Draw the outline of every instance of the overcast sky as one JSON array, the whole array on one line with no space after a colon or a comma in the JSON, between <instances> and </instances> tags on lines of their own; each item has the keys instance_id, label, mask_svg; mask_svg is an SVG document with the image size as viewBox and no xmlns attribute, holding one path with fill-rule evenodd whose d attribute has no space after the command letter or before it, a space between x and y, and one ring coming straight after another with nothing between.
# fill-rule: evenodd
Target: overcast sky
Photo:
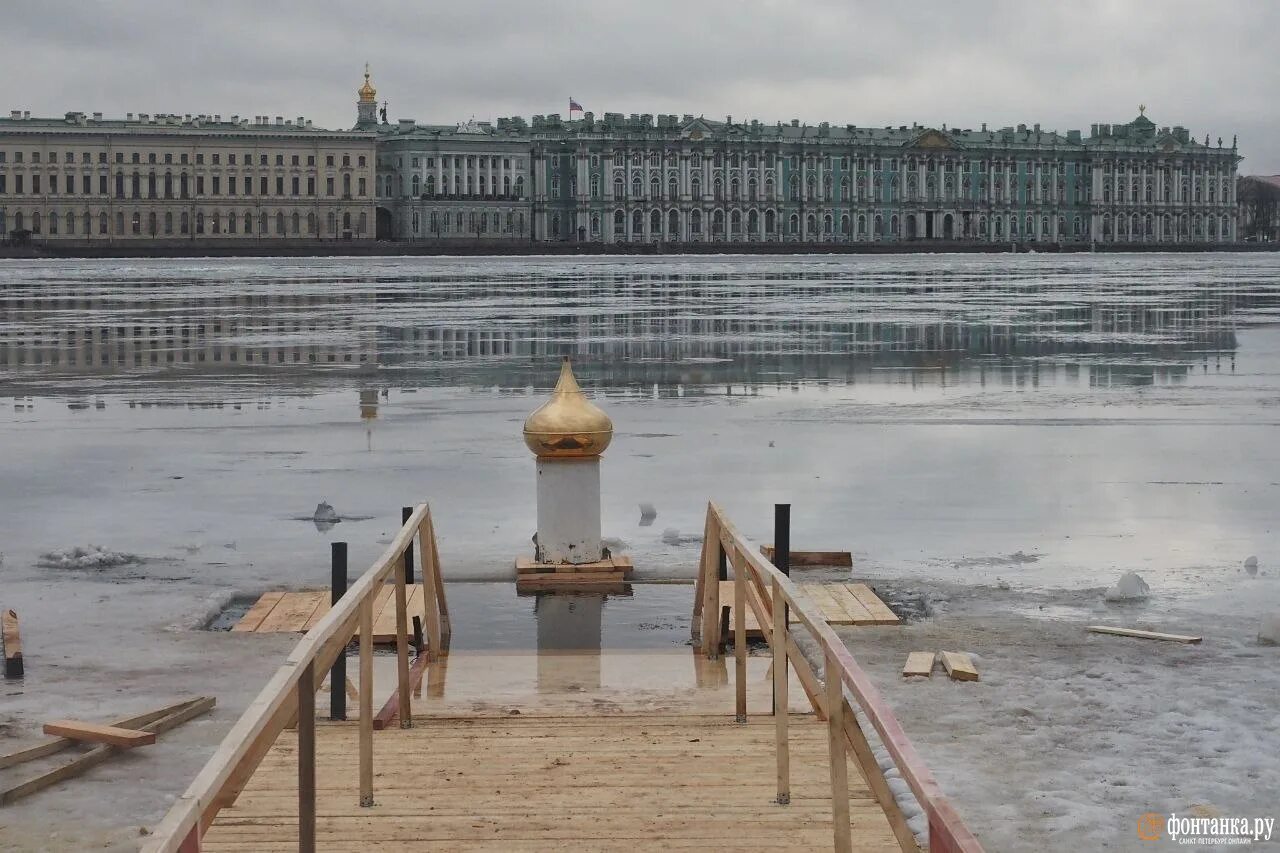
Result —
<instances>
[{"instance_id":1,"label":"overcast sky","mask_svg":"<svg viewBox=\"0 0 1280 853\"><path fill-rule=\"evenodd\" d=\"M1141 102L1157 125L1186 125L1198 139L1239 136L1242 174L1280 174L1280 4L1272 0L1075 0L1071 2L856 2L852 0L608 0L591 3L514 0L305 0L219 0L215 3L141 0L4 0L0 36L5 101L0 107L59 117L66 111L207 113L307 117L326 127L349 128L365 60L392 120L404 117L432 123L556 112L566 115L569 96L593 112L666 113L864 125L1000 126L1024 122L1062 131L1133 119Z\"/></svg>"}]
</instances>

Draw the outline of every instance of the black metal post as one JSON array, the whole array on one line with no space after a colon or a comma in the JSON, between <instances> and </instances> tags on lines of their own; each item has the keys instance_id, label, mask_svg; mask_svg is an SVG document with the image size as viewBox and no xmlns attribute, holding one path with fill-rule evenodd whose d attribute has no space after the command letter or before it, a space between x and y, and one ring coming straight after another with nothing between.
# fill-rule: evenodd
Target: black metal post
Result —
<instances>
[{"instance_id":1,"label":"black metal post","mask_svg":"<svg viewBox=\"0 0 1280 853\"><path fill-rule=\"evenodd\" d=\"M346 711L346 653L344 648L335 660L330 672L330 720L343 721L347 720ZM348 589L347 563L347 542L332 542L331 547L331 605L335 606Z\"/></svg>"},{"instance_id":2,"label":"black metal post","mask_svg":"<svg viewBox=\"0 0 1280 853\"><path fill-rule=\"evenodd\" d=\"M785 575L789 577L790 571L790 504L775 504L774 521L774 565ZM783 601L783 626L789 625L789 606ZM773 606L778 604L774 601Z\"/></svg>"},{"instance_id":3,"label":"black metal post","mask_svg":"<svg viewBox=\"0 0 1280 853\"><path fill-rule=\"evenodd\" d=\"M414 552L412 538L404 553L406 594L408 597L411 593L411 588L415 582L414 569ZM420 619L414 619L412 624L413 630L413 643L420 654L423 647L423 637ZM413 507L402 507L402 525L408 522L413 512Z\"/></svg>"},{"instance_id":4,"label":"black metal post","mask_svg":"<svg viewBox=\"0 0 1280 853\"><path fill-rule=\"evenodd\" d=\"M720 617L720 652L727 648L730 624L729 620L730 606L722 603ZM717 542L718 564L717 577L719 582L728 580L727 571L727 554L722 544Z\"/></svg>"}]
</instances>

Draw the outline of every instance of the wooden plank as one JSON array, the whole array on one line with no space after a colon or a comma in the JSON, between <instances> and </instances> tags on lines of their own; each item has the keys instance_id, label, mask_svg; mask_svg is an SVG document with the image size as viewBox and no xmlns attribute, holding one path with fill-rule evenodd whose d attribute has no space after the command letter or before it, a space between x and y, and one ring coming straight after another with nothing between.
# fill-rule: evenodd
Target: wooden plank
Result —
<instances>
[{"instance_id":1,"label":"wooden plank","mask_svg":"<svg viewBox=\"0 0 1280 853\"><path fill-rule=\"evenodd\" d=\"M328 596L327 591L297 591L285 593L283 597L263 620L256 631L261 633L278 632L302 632L307 622L315 611Z\"/></svg>"},{"instance_id":2,"label":"wooden plank","mask_svg":"<svg viewBox=\"0 0 1280 853\"><path fill-rule=\"evenodd\" d=\"M776 804L776 721L760 715L741 725L727 714L697 717L635 715L626 718L432 719L431 725L378 736L389 759L379 767L377 809L361 809L350 772L357 733L354 726L318 726L316 766L319 846L336 850L377 849L529 851L574 848L593 851L618 848L733 851L831 848L833 825L828 732L809 715L781 715L788 725L790 805ZM201 842L205 852L298 850L296 738L285 732L233 809L220 813ZM846 770L847 797L839 798L847 815L847 835L856 839L858 851L900 851L893 827L861 775ZM840 731L842 738L853 715L845 707ZM431 787L430 803L423 807L423 780ZM840 769L849 766L841 745Z\"/></svg>"},{"instance_id":3,"label":"wooden plank","mask_svg":"<svg viewBox=\"0 0 1280 853\"><path fill-rule=\"evenodd\" d=\"M395 627L394 583L386 583L376 593L373 606L374 620L374 639L376 643L394 643L396 638Z\"/></svg>"},{"instance_id":4,"label":"wooden plank","mask_svg":"<svg viewBox=\"0 0 1280 853\"><path fill-rule=\"evenodd\" d=\"M1204 640L1202 636L1181 635L1132 629L1104 626L1090 626L1086 629L1090 632L1133 638L1157 640L1189 644L1199 644Z\"/></svg>"},{"instance_id":5,"label":"wooden plank","mask_svg":"<svg viewBox=\"0 0 1280 853\"><path fill-rule=\"evenodd\" d=\"M0 756L0 769L51 755L77 744L77 741L63 737L56 737L5 755ZM137 715L119 718L108 723L108 725L129 729L134 729L185 708L197 700L189 699L162 708Z\"/></svg>"},{"instance_id":6,"label":"wooden plank","mask_svg":"<svg viewBox=\"0 0 1280 853\"><path fill-rule=\"evenodd\" d=\"M854 594L847 583L827 584L827 590L835 601L840 605L849 616L850 620L848 624L859 625L865 625L874 624L874 618L870 612L865 606Z\"/></svg>"},{"instance_id":7,"label":"wooden plank","mask_svg":"<svg viewBox=\"0 0 1280 853\"><path fill-rule=\"evenodd\" d=\"M539 584L554 585L567 585L598 582L607 583L617 583L625 580L623 573L619 571L603 571L601 572L571 572L522 575L517 578L517 583L521 585Z\"/></svg>"},{"instance_id":8,"label":"wooden plank","mask_svg":"<svg viewBox=\"0 0 1280 853\"><path fill-rule=\"evenodd\" d=\"M902 672L902 677L930 677L936 660L936 653L927 651L910 652Z\"/></svg>"},{"instance_id":9,"label":"wooden plank","mask_svg":"<svg viewBox=\"0 0 1280 853\"><path fill-rule=\"evenodd\" d=\"M115 746L103 744L96 746L73 760L38 776L0 791L0 806L6 805L30 794L79 775L121 751ZM167 715L142 726L142 730L158 734L168 731L212 709L216 703L214 697L202 697Z\"/></svg>"},{"instance_id":10,"label":"wooden plank","mask_svg":"<svg viewBox=\"0 0 1280 853\"><path fill-rule=\"evenodd\" d=\"M24 666L20 636L18 616L14 610L8 609L0 613L0 638L3 642L4 652L4 678L9 679L16 679L24 677Z\"/></svg>"},{"instance_id":11,"label":"wooden plank","mask_svg":"<svg viewBox=\"0 0 1280 853\"><path fill-rule=\"evenodd\" d=\"M869 586L863 583L852 583L844 585L849 591L869 612L873 621L868 624L887 625L893 625L900 624L901 620L899 616L881 600Z\"/></svg>"},{"instance_id":12,"label":"wooden plank","mask_svg":"<svg viewBox=\"0 0 1280 853\"><path fill-rule=\"evenodd\" d=\"M940 655L943 665L951 679L957 681L979 681L979 674L969 655L961 652L941 651Z\"/></svg>"},{"instance_id":13,"label":"wooden plank","mask_svg":"<svg viewBox=\"0 0 1280 853\"><path fill-rule=\"evenodd\" d=\"M818 567L830 567L845 568L852 567L851 551L802 551L790 550L789 555L791 568ZM775 549L772 544L760 545L761 554L770 562L774 561Z\"/></svg>"},{"instance_id":14,"label":"wooden plank","mask_svg":"<svg viewBox=\"0 0 1280 853\"><path fill-rule=\"evenodd\" d=\"M835 598L828 584L803 584L802 589L818 607L823 620L830 624L848 625L854 623L854 617L847 612Z\"/></svg>"},{"instance_id":15,"label":"wooden plank","mask_svg":"<svg viewBox=\"0 0 1280 853\"><path fill-rule=\"evenodd\" d=\"M156 743L155 733L75 720L56 720L44 723L43 730L45 734L68 738L76 741L111 745L127 749Z\"/></svg>"},{"instance_id":16,"label":"wooden plank","mask_svg":"<svg viewBox=\"0 0 1280 853\"><path fill-rule=\"evenodd\" d=\"M235 632L256 632L263 621L284 596L285 591L270 591L263 594L248 610L231 630Z\"/></svg>"}]
</instances>

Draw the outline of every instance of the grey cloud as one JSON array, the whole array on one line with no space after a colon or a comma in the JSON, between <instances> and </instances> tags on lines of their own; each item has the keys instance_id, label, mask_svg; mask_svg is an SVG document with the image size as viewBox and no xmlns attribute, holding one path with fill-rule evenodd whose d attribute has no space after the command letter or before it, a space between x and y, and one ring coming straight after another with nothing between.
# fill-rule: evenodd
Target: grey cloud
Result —
<instances>
[{"instance_id":1,"label":"grey cloud","mask_svg":"<svg viewBox=\"0 0 1280 853\"><path fill-rule=\"evenodd\" d=\"M350 127L363 63L372 62L375 82L392 115L434 122L565 111L570 94L593 111L694 113L708 116L878 125L912 123L971 127L1029 122L1060 130L1132 118L1141 102L1158 124L1186 124L1198 138L1239 135L1245 172L1280 173L1280 118L1271 106L1280 76L1273 39L1280 26L1280 4L1236 2L1085 0L1068 4L997 2L896 4L883 2L740 0L527 3L511 0L435 3L365 0L359 4L289 0L164 3L147 0L9 0L0 45L10 83L6 108L54 116L71 109L117 113L145 111L305 115L328 127Z\"/></svg>"}]
</instances>

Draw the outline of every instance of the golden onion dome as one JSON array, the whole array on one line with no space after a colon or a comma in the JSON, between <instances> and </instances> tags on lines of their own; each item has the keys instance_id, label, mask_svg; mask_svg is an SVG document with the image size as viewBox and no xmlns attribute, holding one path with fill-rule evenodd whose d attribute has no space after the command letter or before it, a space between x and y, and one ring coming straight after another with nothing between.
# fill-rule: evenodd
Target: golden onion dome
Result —
<instances>
[{"instance_id":1,"label":"golden onion dome","mask_svg":"<svg viewBox=\"0 0 1280 853\"><path fill-rule=\"evenodd\" d=\"M370 74L369 63L366 64L364 75L364 83L358 91L360 101L365 102L374 102L376 99L376 90L370 82Z\"/></svg>"},{"instance_id":2,"label":"golden onion dome","mask_svg":"<svg viewBox=\"0 0 1280 853\"><path fill-rule=\"evenodd\" d=\"M523 432L526 445L540 458L594 457L602 453L610 443L614 429L610 418L587 398L575 379L568 357L563 360L559 378L550 399L532 413L525 421Z\"/></svg>"}]
</instances>

